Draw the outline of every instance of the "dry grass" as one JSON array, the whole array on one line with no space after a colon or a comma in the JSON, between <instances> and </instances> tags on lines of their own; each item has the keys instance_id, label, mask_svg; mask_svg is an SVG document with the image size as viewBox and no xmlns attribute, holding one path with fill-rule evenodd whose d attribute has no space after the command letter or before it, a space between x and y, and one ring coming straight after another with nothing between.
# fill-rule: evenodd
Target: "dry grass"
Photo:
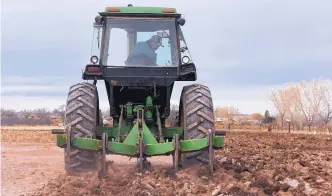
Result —
<instances>
[{"instance_id":1,"label":"dry grass","mask_svg":"<svg viewBox=\"0 0 332 196\"><path fill-rule=\"evenodd\" d=\"M32 130L36 131L43 130L60 129L63 127L58 126L1 126L1 130L20 130L18 131L27 130Z\"/></svg>"},{"instance_id":2,"label":"dry grass","mask_svg":"<svg viewBox=\"0 0 332 196\"><path fill-rule=\"evenodd\" d=\"M7 142L26 143L55 143L56 141L56 135L53 135L50 130L19 130L15 131L11 130L1 130L1 142Z\"/></svg>"}]
</instances>

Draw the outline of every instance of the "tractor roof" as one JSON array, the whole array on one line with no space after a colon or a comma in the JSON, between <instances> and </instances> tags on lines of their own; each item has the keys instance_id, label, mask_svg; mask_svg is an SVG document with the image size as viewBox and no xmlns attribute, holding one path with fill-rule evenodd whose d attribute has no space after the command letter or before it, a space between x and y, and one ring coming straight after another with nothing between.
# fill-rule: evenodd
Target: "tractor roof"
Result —
<instances>
[{"instance_id":1,"label":"tractor roof","mask_svg":"<svg viewBox=\"0 0 332 196\"><path fill-rule=\"evenodd\" d=\"M104 12L100 13L100 15L110 15L114 16L135 15L154 16L158 16L179 17L182 15L178 13L177 13L175 8L161 7L136 7L129 5L126 7L106 7Z\"/></svg>"},{"instance_id":2,"label":"tractor roof","mask_svg":"<svg viewBox=\"0 0 332 196\"><path fill-rule=\"evenodd\" d=\"M136 7L131 6L127 7L107 7L105 8L105 12L120 13L164 13L162 14L176 13L176 9L174 8L156 7Z\"/></svg>"}]
</instances>

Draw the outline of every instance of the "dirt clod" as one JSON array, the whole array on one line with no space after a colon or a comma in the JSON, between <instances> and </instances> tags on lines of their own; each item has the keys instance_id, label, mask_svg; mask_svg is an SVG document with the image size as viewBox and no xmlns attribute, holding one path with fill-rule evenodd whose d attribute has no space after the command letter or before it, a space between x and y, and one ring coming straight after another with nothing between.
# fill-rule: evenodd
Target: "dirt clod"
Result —
<instances>
[{"instance_id":1,"label":"dirt clod","mask_svg":"<svg viewBox=\"0 0 332 196\"><path fill-rule=\"evenodd\" d=\"M155 157L148 161L152 164L150 170L140 173L137 169L136 160L130 161L125 157L110 155L106 158L110 161L107 177L100 180L97 173L89 173L76 176L67 176L64 171L63 164L63 149L58 148L54 143L21 143L25 140L15 133L2 132L3 141L2 146L2 195L32 195L41 196L48 195L52 196L63 195L84 195L88 196L97 195L181 195L272 195L286 196L295 195L329 195L332 184L332 148L331 141L326 139L326 135L284 134L278 133L232 132L228 134L225 140L225 149L215 151L214 174L209 176L208 167L199 167L182 169L177 173L172 169L172 157ZM38 133L38 137L50 137L46 134ZM49 142L49 139L39 138L39 142L43 141ZM8 141L11 136L14 140Z\"/></svg>"}]
</instances>

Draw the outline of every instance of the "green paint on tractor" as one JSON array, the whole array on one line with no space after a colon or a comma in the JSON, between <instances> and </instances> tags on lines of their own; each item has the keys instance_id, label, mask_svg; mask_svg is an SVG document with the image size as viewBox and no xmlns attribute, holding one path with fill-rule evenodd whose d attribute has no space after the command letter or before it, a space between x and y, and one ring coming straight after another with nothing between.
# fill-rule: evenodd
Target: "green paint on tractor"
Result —
<instances>
[{"instance_id":1,"label":"green paint on tractor","mask_svg":"<svg viewBox=\"0 0 332 196\"><path fill-rule=\"evenodd\" d=\"M150 156L161 155L172 153L175 149L173 142L158 143L153 137L149 137L150 131L146 131L147 134L143 143L145 146L145 153ZM133 137L128 139L128 136L126 142L121 142L109 141L107 145L110 152L115 154L132 155L138 155L138 145L137 137ZM208 138L201 138L203 139L183 140L179 142L179 151L184 152L196 151L200 150L209 146ZM96 151L102 151L102 145L101 140L77 137L72 139L72 145L78 148ZM57 146L63 148L67 145L67 136L64 134L57 134ZM224 140L224 136L217 136L213 138L213 147L218 148L223 147Z\"/></svg>"},{"instance_id":2,"label":"green paint on tractor","mask_svg":"<svg viewBox=\"0 0 332 196\"><path fill-rule=\"evenodd\" d=\"M100 173L104 175L107 169L106 154L118 154L137 158L141 170L147 167L147 158L152 156L169 155L173 157L173 168L177 171L179 167L188 167L199 163L208 164L213 172L213 149L223 149L226 132L215 130L213 101L211 93L207 86L199 84L184 85L179 101L179 106L172 115L170 100L176 81L197 81L196 66L192 60L186 43L180 27L185 24L185 20L174 8L151 7L135 7L131 5L127 7L108 7L95 18L94 28L96 32L94 41L97 46L97 52L93 53L90 59L91 63L87 64L81 78L92 82L81 82L73 85L69 88L65 116L65 128L61 130L53 130L52 133L57 134L56 141L58 147L64 148L65 168L68 173L85 171L98 168L100 162L102 166ZM162 43L168 43L163 51L165 56L171 57L165 64L157 65L149 57L142 54L131 55L130 51L135 47L138 41L138 37L141 33L160 37ZM105 83L109 105L109 114L113 119L113 126L104 126L99 103L99 93L96 85L99 80ZM116 57L108 49L116 50L119 43L127 47L126 53L119 56L127 56L122 62L126 65L114 65L108 61ZM116 40L111 35L115 28L124 32L127 41L114 44L109 43ZM171 116L171 126L166 126L166 122ZM152 38L147 43L153 44Z\"/></svg>"}]
</instances>

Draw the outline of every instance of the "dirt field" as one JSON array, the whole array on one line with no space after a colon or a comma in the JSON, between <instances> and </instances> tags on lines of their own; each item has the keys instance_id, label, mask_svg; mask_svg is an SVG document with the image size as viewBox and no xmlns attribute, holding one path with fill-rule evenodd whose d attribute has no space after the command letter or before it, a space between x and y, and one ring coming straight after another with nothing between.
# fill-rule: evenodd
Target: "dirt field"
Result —
<instances>
[{"instance_id":1,"label":"dirt field","mask_svg":"<svg viewBox=\"0 0 332 196\"><path fill-rule=\"evenodd\" d=\"M171 157L156 157L150 160L153 165L151 171L141 174L135 170L135 160L119 156L108 156L108 160L115 161L110 164L109 175L105 180L99 181L96 174L86 174L82 176L65 176L63 168L63 150L55 146L53 137L49 131L16 131L2 130L1 136L2 140L2 153L1 172L2 178L1 187L3 196L22 195L149 195L289 195L332 195L332 135L289 134L281 133L233 132L229 133L226 139L226 145L224 150L216 151L215 171L213 177L207 176L205 168L181 170L176 176L168 169L171 165ZM31 143L36 140L39 143Z\"/></svg>"},{"instance_id":2,"label":"dirt field","mask_svg":"<svg viewBox=\"0 0 332 196\"><path fill-rule=\"evenodd\" d=\"M1 126L1 130L16 130L23 131L21 130L25 131L23 130L32 131L44 130L59 129L64 127L56 126Z\"/></svg>"}]
</instances>

